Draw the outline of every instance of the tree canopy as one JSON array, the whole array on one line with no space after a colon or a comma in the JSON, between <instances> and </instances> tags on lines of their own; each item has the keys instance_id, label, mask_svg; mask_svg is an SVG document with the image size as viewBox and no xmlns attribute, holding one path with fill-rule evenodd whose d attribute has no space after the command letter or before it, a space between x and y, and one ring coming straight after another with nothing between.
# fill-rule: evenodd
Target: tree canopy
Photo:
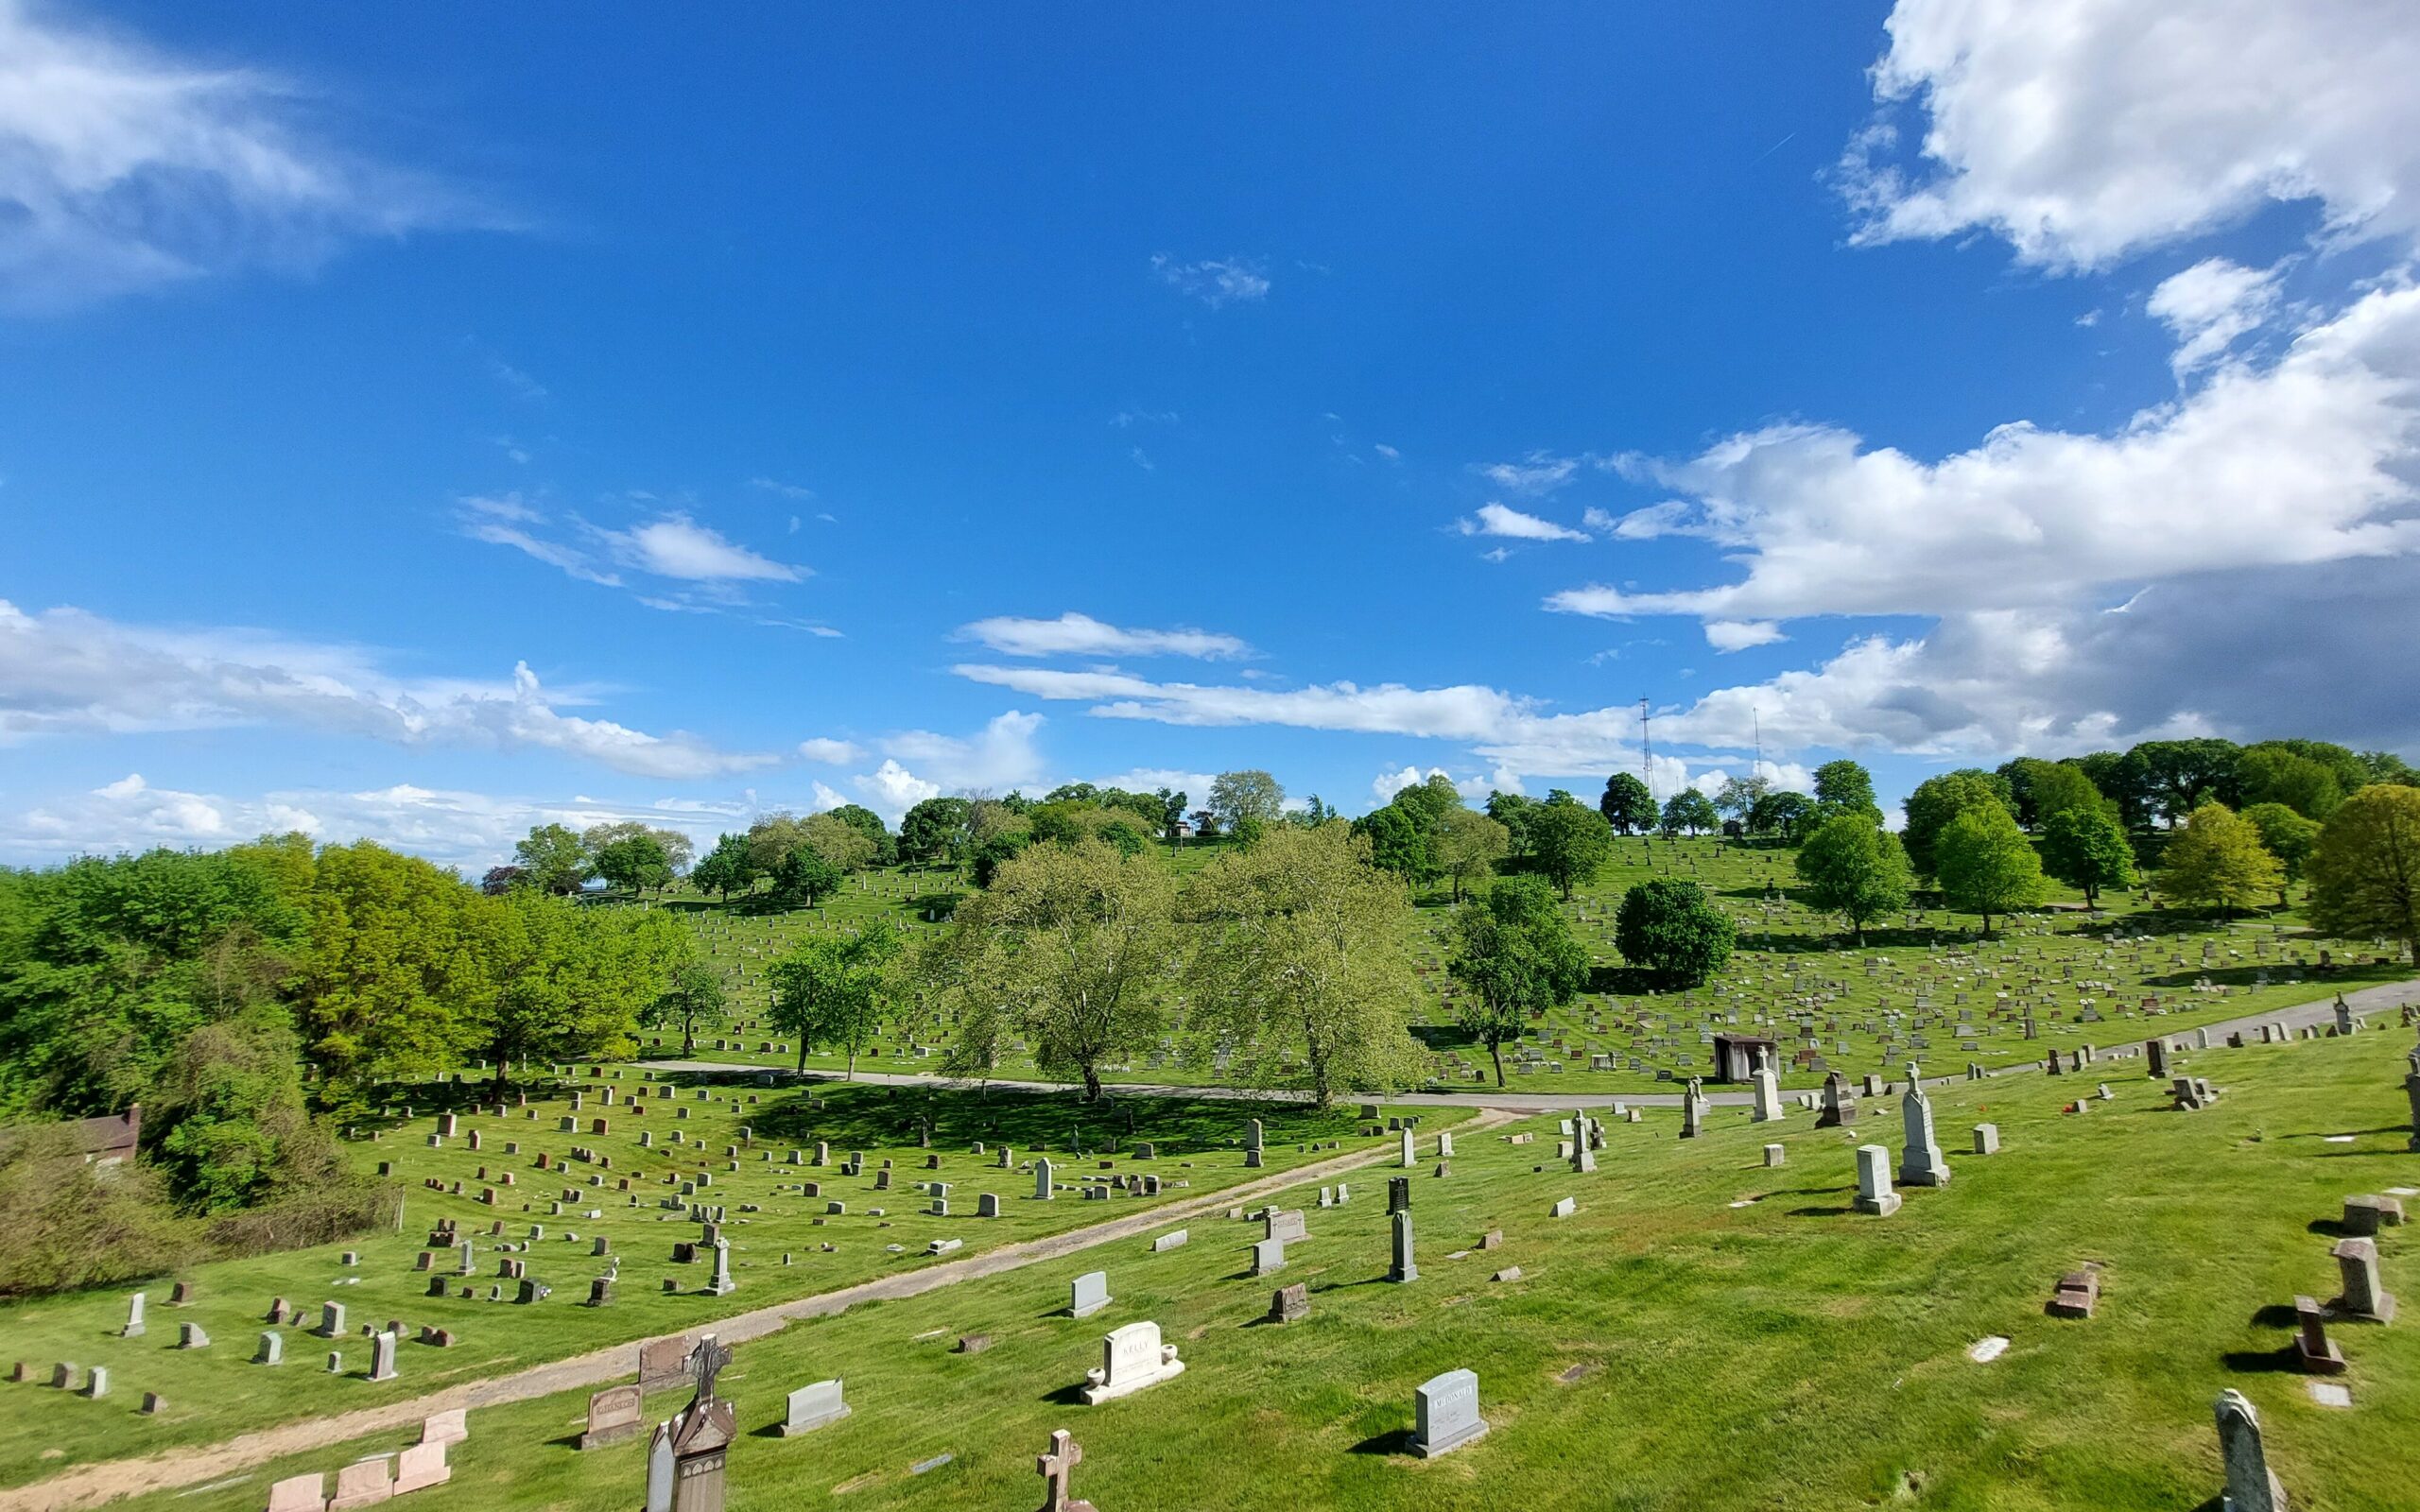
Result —
<instances>
[{"instance_id":1,"label":"tree canopy","mask_svg":"<svg viewBox=\"0 0 2420 1512\"><path fill-rule=\"evenodd\" d=\"M1534 1013L1568 1003L1588 981L1590 966L1587 951L1573 935L1544 881L1533 877L1512 877L1500 882L1485 895L1461 904L1455 915L1449 971L1466 990L1456 1006L1459 1020L1490 1051L1498 1087L1506 1085L1500 1047L1521 1036Z\"/></svg>"},{"instance_id":2,"label":"tree canopy","mask_svg":"<svg viewBox=\"0 0 2420 1512\"><path fill-rule=\"evenodd\" d=\"M1634 885L1626 893L1616 912L1616 942L1625 959L1658 980L1674 987L1695 986L1720 970L1731 954L1737 933L1731 919L1710 902L1697 883L1660 878Z\"/></svg>"},{"instance_id":3,"label":"tree canopy","mask_svg":"<svg viewBox=\"0 0 2420 1512\"><path fill-rule=\"evenodd\" d=\"M1881 830L1864 811L1840 814L1820 825L1799 850L1795 864L1808 907L1839 915L1849 928L1854 943L1862 947L1862 929L1870 922L1906 909L1913 884L1910 869L1899 838Z\"/></svg>"}]
</instances>

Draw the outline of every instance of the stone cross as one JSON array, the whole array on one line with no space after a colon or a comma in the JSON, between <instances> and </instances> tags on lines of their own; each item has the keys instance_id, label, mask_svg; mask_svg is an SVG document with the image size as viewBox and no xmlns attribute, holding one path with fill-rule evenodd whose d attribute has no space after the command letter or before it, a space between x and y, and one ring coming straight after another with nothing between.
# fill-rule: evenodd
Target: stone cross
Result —
<instances>
[{"instance_id":1,"label":"stone cross","mask_svg":"<svg viewBox=\"0 0 2420 1512\"><path fill-rule=\"evenodd\" d=\"M1082 1462L1083 1452L1065 1429L1052 1432L1050 1452L1037 1456L1036 1469L1046 1481L1046 1501L1039 1512L1075 1512L1091 1504L1070 1500L1070 1483L1073 1467Z\"/></svg>"}]
</instances>

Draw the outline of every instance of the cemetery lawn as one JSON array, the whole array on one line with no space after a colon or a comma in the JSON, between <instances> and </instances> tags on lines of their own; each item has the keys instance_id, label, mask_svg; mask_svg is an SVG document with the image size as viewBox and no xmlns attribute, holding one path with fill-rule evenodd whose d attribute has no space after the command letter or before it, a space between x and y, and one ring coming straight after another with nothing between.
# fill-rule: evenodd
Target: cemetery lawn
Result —
<instances>
[{"instance_id":1,"label":"cemetery lawn","mask_svg":"<svg viewBox=\"0 0 2420 1512\"><path fill-rule=\"evenodd\" d=\"M1611 1124L1598 1172L1576 1176L1555 1158L1555 1119L1461 1134L1449 1177L1411 1172L1420 1280L1388 1284L1384 1168L1357 1173L1350 1205L1324 1211L1303 1191L1310 1234L1273 1280L1243 1276L1251 1222L1195 1218L1186 1246L1154 1255L1146 1236L904 1301L879 1303L741 1345L722 1384L740 1411L728 1484L734 1510L1016 1508L1041 1500L1033 1458L1063 1426L1085 1451L1074 1490L1109 1512L1167 1508L1529 1509L1823 1509L1902 1504L1939 1509L2213 1509L2222 1482L2210 1402L2226 1386L2243 1390L2263 1415L2271 1463L2303 1512L2420 1509L2420 1226L2383 1230L2383 1280L2408 1303L2396 1326L2337 1325L2353 1407L2320 1407L2286 1363L2294 1295L2334 1296L2333 1224L2347 1194L2420 1185L2402 1086L2408 1031L2179 1056L2224 1092L2213 1108L2177 1113L2136 1059L2066 1077L1961 1083L1934 1096L1951 1185L1912 1191L1893 1218L1855 1213L1854 1144L1901 1145L1897 1098L1866 1099L1854 1130L1817 1130L1795 1104L1778 1125L1717 1108L1703 1140L1679 1142L1676 1112ZM640 1499L645 1438L582 1454L571 1450L586 1398L570 1394L473 1414L450 1487L418 1494L431 1509L623 1509ZM1107 1329L1154 1319L1189 1365L1182 1377L1097 1408L1073 1399ZM1436 1461L1405 1452L1416 1385L1456 1366L1476 1369L1488 1435ZM146 1512L256 1512L269 1481L409 1443L400 1431L267 1465L239 1485L130 1503ZM855 1416L799 1438L769 1436L789 1389L839 1376ZM2071 1322L2044 1314L2055 1280L2090 1261L2105 1266L2098 1316ZM1105 1267L1115 1303L1082 1322L1058 1316L1073 1275ZM124 1400L94 1408L115 1452L134 1452L157 1434ZM1310 1317L1283 1327L1258 1323L1279 1280L1309 1284ZM42 1387L7 1387L12 1416L68 1417ZM2105 1074L2116 1096L2076 1115L2059 1110ZM1972 1124L1998 1125L2000 1154L1969 1155ZM1966 1355L1987 1334L2012 1341L1990 1364ZM406 1350L409 1377L430 1385L429 1350ZM953 1353L952 1340L977 1332L995 1341L982 1353ZM686 1400L668 1391L648 1400L651 1421ZM1767 1141L1788 1147L1785 1168L1761 1166Z\"/></svg>"},{"instance_id":2,"label":"cemetery lawn","mask_svg":"<svg viewBox=\"0 0 2420 1512\"><path fill-rule=\"evenodd\" d=\"M2388 946L2315 938L2293 911L2228 920L2150 907L2135 897L2104 896L2101 919L2087 916L2080 894L2054 886L2048 910L1996 922L1994 936L1979 938L1979 919L1933 908L1889 921L1853 948L1836 921L1790 900L1794 851L1720 846L1715 840L1628 840L1563 910L1599 968L1590 990L1547 1015L1505 1053L1511 1090L1530 1094L1669 1091L1711 1066L1703 1037L1717 1030L1779 1036L1784 1087L1813 1090L1827 1070L1899 1076L1911 1057L1944 1071L1974 1060L1990 1069L2041 1059L2050 1050L2122 1041L2279 1008L2414 974ZM888 870L857 874L819 910L780 911L744 901L725 905L677 892L670 902L698 932L743 1024L701 1034L697 1060L788 1068L798 1057L757 1048L786 1038L761 1022L769 1005L762 969L809 934L853 929L882 917L917 935L939 929L954 901L945 875ZM1614 909L1633 884L1666 875L1698 882L1739 927L1738 950L1717 978L1687 994L1656 993L1626 968L1613 941ZM1458 1091L1493 1089L1488 1054L1455 1024L1448 980L1450 900L1441 889L1424 894L1407 927L1419 987L1411 1016L1438 1086ZM858 1069L892 1073L937 1072L942 1029L885 1038ZM1105 1081L1202 1086L1218 1077L1166 1052L1108 1069ZM1154 851L1182 873L1200 869L1216 847ZM642 1057L677 1057L680 1037L647 1035ZM810 1055L809 1069L840 1070L844 1058ZM1004 1062L998 1075L1032 1078L1032 1065ZM1616 1057L1616 1069L1590 1070L1593 1055ZM2037 1038L2025 1040L2020 1020L2031 1010ZM1794 1056L1803 1045L1823 1055L1822 1064ZM1962 1008L1977 1032L1958 1032Z\"/></svg>"},{"instance_id":3,"label":"cemetery lawn","mask_svg":"<svg viewBox=\"0 0 2420 1512\"><path fill-rule=\"evenodd\" d=\"M26 1360L45 1383L54 1361L108 1367L112 1394L99 1402L47 1388L0 1386L0 1486L21 1485L79 1463L223 1439L241 1431L409 1398L739 1313L1082 1227L1371 1146L1351 1105L1322 1112L1300 1105L1138 1096L1086 1109L1073 1093L954 1092L849 1084L772 1092L741 1076L710 1085L692 1076L634 1118L629 1094L653 1089L635 1069L570 1083L585 1092L577 1133L559 1132L570 1093L549 1085L503 1120L469 1109L485 1086L427 1083L395 1089L415 1113L347 1146L365 1170L386 1160L404 1194L402 1230L251 1259L208 1263L146 1282L0 1305L0 1365ZM1033 1174L994 1165L1003 1142L1022 1167L1046 1144L1060 1186L1122 1173L1159 1176L1164 1196L1035 1202ZM690 1201L725 1205L736 1293L705 1296L712 1259L673 1264L673 1244L700 1238ZM397 1381L372 1383L364 1324L406 1323ZM250 1364L273 1297L304 1311L302 1325L284 1327L284 1364L273 1368ZM457 1278L455 1252L428 1240L445 1217L475 1244L476 1275ZM1154 1160L1100 1161L1132 1108L1135 1140L1157 1142ZM519 1259L554 1295L527 1307L512 1302L519 1283L499 1275L504 1260ZM609 1261L591 1254L601 1235L621 1263L611 1306L581 1305ZM1246 1170L1240 1142L1251 1117L1265 1124L1265 1168ZM347 1336L329 1342L314 1333L325 1300L346 1307ZM148 1294L147 1334L121 1339L130 1293ZM458 1107L459 1132L440 1149L426 1144L443 1107ZM950 1217L928 1215L925 1179L949 1181ZM664 1178L702 1173L714 1183L685 1200ZM602 1211L599 1219L548 1210L567 1192ZM205 1350L176 1348L182 1323L199 1323L211 1340ZM811 1160L816 1139L830 1143L833 1166L787 1165L791 1149ZM411 1342L422 1326L451 1330L458 1341L446 1349ZM150 1418L136 1413L146 1390L166 1397L170 1409ZM847 1178L837 1167L852 1149L865 1152L864 1175ZM976 1217L979 1193L1001 1197L1001 1217ZM190 1306L168 1305L175 1280L196 1283ZM917 1117L934 1118L933 1149L917 1148ZM612 1160L611 1169L570 1159L574 1145ZM963 1240L953 1255L926 1256L929 1242ZM894 1161L891 1191L874 1189L884 1159ZM432 1275L449 1279L451 1296L425 1296ZM326 1353L341 1349L345 1374L326 1374ZM508 1255L535 1224L545 1236ZM753 1143L726 1158L747 1125ZM845 1201L847 1214L826 1217L826 1200ZM1342 1151L1310 1151L1311 1142L1341 1142ZM816 1199L796 1192L804 1180L822 1184ZM422 1250L433 1254L430 1272L412 1268ZM568 1170L539 1170L542 1151ZM1080 1129L1087 1157L1070 1153Z\"/></svg>"}]
</instances>

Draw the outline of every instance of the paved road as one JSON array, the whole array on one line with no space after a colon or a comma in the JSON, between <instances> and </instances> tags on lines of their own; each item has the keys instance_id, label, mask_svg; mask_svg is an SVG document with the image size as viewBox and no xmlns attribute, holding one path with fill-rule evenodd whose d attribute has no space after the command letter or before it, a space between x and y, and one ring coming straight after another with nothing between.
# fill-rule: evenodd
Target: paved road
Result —
<instances>
[{"instance_id":1,"label":"paved road","mask_svg":"<svg viewBox=\"0 0 2420 1512\"><path fill-rule=\"evenodd\" d=\"M0 1512L70 1512L123 1497L236 1477L268 1461L316 1449L339 1446L370 1434L406 1428L440 1411L493 1406L572 1390L628 1383L643 1341L635 1340L406 1400L319 1418L290 1422L214 1444L168 1451L144 1458L105 1461L73 1469L46 1481L0 1492ZM1247 1183L1150 1206L1098 1224L875 1280L700 1323L691 1332L713 1332L726 1344L776 1332L793 1320L829 1315L868 1301L903 1298L1043 1262L1179 1223L1396 1157L1392 1143L1269 1175ZM1465 1126L1478 1130L1511 1121L1510 1115L1487 1111Z\"/></svg>"},{"instance_id":2,"label":"paved road","mask_svg":"<svg viewBox=\"0 0 2420 1512\"><path fill-rule=\"evenodd\" d=\"M1681 1092L1530 1093L1508 1088L1449 1092L1407 1092L1394 1095L1393 1102L1530 1113L1605 1108L1617 1103L1645 1108L1678 1108ZM2270 1022L2295 1028L2333 1022L2333 994L2308 1002L2175 1032L2183 1036L2206 1028L2216 1039ZM1113 1092L1258 1101L1306 1100L1306 1094L1265 1091L1224 1086L1117 1083ZM2420 978L2352 990L2342 995L2357 1015L2391 1014L2407 1003L2420 1002ZM690 1060L640 1061L642 1069L717 1073L768 1073L775 1068ZM858 1072L856 1082L898 1086L964 1086L933 1074ZM1065 1091L1066 1083L995 1078L985 1085L1017 1091ZM1707 1092L1708 1103L1719 1106L1748 1106L1753 1098L1749 1091ZM2040 1072L2037 1061L1993 1070L1993 1077ZM808 1081L839 1081L838 1074L809 1072ZM1927 1077L1927 1085L1948 1085L1963 1076ZM2140 1054L2140 1040L2118 1048L2117 1055Z\"/></svg>"}]
</instances>

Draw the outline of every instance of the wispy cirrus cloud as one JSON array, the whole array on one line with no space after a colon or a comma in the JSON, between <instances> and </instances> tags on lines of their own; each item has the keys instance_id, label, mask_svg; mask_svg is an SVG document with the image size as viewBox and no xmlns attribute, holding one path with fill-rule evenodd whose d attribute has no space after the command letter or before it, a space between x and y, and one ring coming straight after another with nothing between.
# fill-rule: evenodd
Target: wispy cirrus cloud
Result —
<instances>
[{"instance_id":1,"label":"wispy cirrus cloud","mask_svg":"<svg viewBox=\"0 0 2420 1512\"><path fill-rule=\"evenodd\" d=\"M1479 508L1474 517L1466 517L1457 522L1457 527L1462 535L1497 537L1537 541L1584 541L1591 539L1585 532L1490 501Z\"/></svg>"},{"instance_id":2,"label":"wispy cirrus cloud","mask_svg":"<svg viewBox=\"0 0 2420 1512\"><path fill-rule=\"evenodd\" d=\"M1052 619L997 616L971 622L956 631L958 639L974 641L1008 655L1037 657L1067 655L1117 656L1178 655L1206 660L1236 659L1252 655L1250 644L1232 635L1187 627L1159 629L1121 627L1072 610Z\"/></svg>"},{"instance_id":3,"label":"wispy cirrus cloud","mask_svg":"<svg viewBox=\"0 0 2420 1512\"><path fill-rule=\"evenodd\" d=\"M0 0L0 310L18 315L56 313L146 290L244 268L302 271L320 266L349 242L441 229L510 229L519 221L477 195L435 175L388 164L338 143L304 115L325 113L305 85L261 71L183 60L119 32L65 23L25 0Z\"/></svg>"},{"instance_id":4,"label":"wispy cirrus cloud","mask_svg":"<svg viewBox=\"0 0 2420 1512\"><path fill-rule=\"evenodd\" d=\"M464 496L457 500L456 527L469 539L511 548L579 580L629 590L643 606L672 612L720 613L749 607L744 590L750 585L796 583L811 574L807 567L777 560L733 541L683 509L660 509L648 495L631 496L656 512L626 527L601 526L577 515L553 513L518 492ZM762 623L792 626L819 635L838 635L826 626L775 617Z\"/></svg>"},{"instance_id":5,"label":"wispy cirrus cloud","mask_svg":"<svg viewBox=\"0 0 2420 1512\"><path fill-rule=\"evenodd\" d=\"M1236 257L1185 262L1162 252L1151 257L1150 267L1162 283L1217 310L1231 304L1259 302L1267 297L1273 285L1259 261Z\"/></svg>"}]
</instances>

